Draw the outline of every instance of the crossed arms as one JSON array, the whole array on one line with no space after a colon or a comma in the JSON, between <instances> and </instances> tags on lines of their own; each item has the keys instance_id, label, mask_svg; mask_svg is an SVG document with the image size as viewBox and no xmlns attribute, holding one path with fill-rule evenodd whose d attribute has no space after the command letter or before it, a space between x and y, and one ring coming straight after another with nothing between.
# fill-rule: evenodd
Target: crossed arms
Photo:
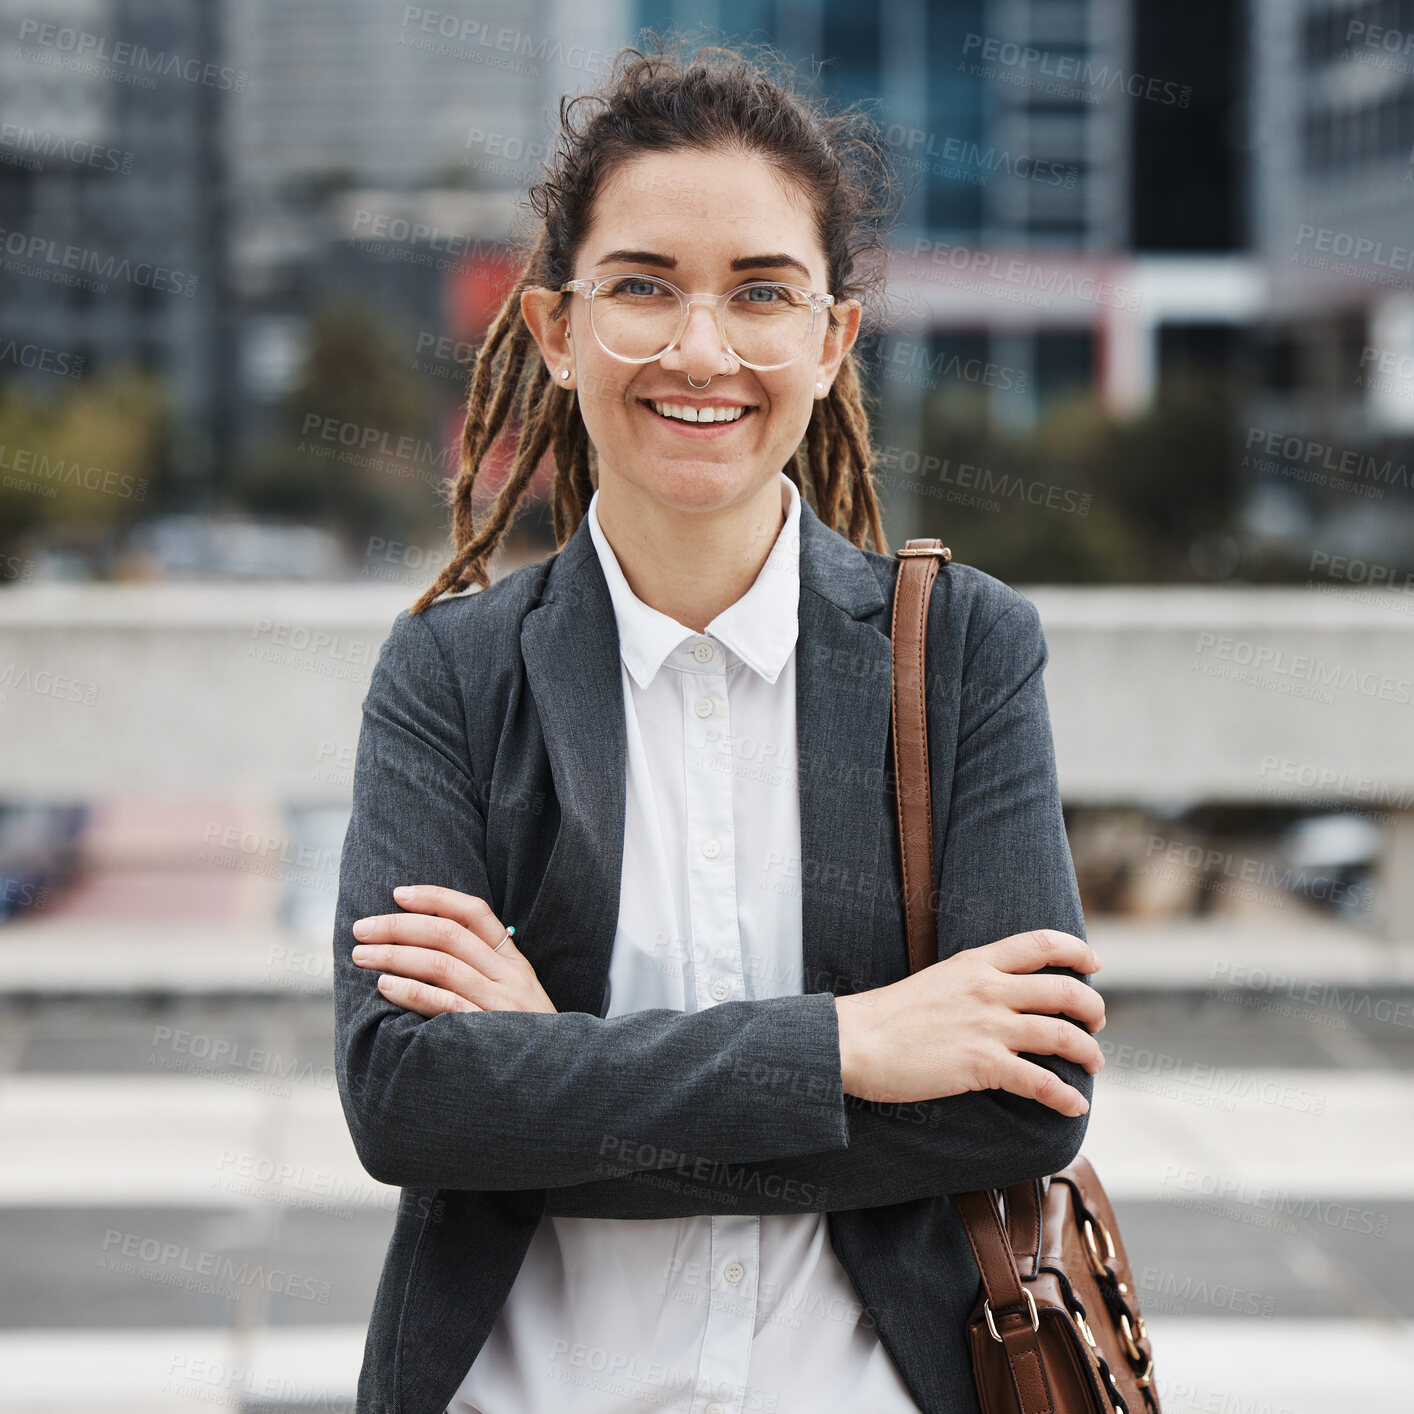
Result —
<instances>
[{"instance_id":1,"label":"crossed arms","mask_svg":"<svg viewBox=\"0 0 1414 1414\"><path fill-rule=\"evenodd\" d=\"M421 1017L382 996L373 975L350 960L353 920L392 910L394 885L430 881L486 899L484 796L469 766L463 705L433 633L422 617L402 614L383 647L365 703L335 920L336 1071L350 1133L366 1170L380 1181L413 1188L545 1189L549 1214L657 1219L709 1212L780 1213L869 1207L1014 1182L1062 1168L1078 1151L1087 1123L1004 1091L975 1092L897 1106L871 1105L841 1093L838 1020L830 993L728 1002L691 1014L659 1008L606 1019L579 1012L471 1011ZM1047 656L1035 610L1017 595L970 643L958 718L958 746L938 883L940 957L1039 926L1084 934L1060 809L1041 672ZM1033 1058L1090 1098L1093 1080L1081 1065L1051 1055Z\"/></svg>"}]
</instances>

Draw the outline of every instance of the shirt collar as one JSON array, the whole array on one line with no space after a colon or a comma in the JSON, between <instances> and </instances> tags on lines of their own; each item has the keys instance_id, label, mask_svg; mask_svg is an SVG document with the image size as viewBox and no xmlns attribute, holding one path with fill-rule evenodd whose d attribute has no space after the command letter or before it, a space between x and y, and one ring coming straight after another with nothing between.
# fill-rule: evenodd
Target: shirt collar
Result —
<instances>
[{"instance_id":1,"label":"shirt collar","mask_svg":"<svg viewBox=\"0 0 1414 1414\"><path fill-rule=\"evenodd\" d=\"M716 639L769 683L774 683L794 649L798 631L800 494L789 477L779 472L787 517L761 570L746 593L707 624L705 634ZM692 630L640 600L630 587L598 521L596 488L587 511L590 533L608 586L616 618L622 659L638 686L646 688L670 653L686 640L699 636Z\"/></svg>"}]
</instances>

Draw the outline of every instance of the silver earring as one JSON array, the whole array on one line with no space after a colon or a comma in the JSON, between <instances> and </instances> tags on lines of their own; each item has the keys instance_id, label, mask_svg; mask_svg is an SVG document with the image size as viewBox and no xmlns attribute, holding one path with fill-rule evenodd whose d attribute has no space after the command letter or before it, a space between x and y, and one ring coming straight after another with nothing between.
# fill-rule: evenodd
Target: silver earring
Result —
<instances>
[{"instance_id":1,"label":"silver earring","mask_svg":"<svg viewBox=\"0 0 1414 1414\"><path fill-rule=\"evenodd\" d=\"M568 369L562 369L560 372L560 377L563 379L569 379L570 374Z\"/></svg>"}]
</instances>

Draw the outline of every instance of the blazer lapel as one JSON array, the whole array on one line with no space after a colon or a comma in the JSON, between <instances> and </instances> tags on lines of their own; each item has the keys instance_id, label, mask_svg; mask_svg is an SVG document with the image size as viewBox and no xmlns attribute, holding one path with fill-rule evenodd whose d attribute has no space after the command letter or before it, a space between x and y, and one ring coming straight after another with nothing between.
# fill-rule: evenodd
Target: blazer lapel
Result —
<instances>
[{"instance_id":1,"label":"blazer lapel","mask_svg":"<svg viewBox=\"0 0 1414 1414\"><path fill-rule=\"evenodd\" d=\"M601 1015L618 915L625 818L626 735L617 626L609 593L585 517L552 562L541 604L523 618L520 640L529 686L538 710L560 813L559 829L544 878L523 931L534 941L536 971L559 1008Z\"/></svg>"},{"instance_id":2,"label":"blazer lapel","mask_svg":"<svg viewBox=\"0 0 1414 1414\"><path fill-rule=\"evenodd\" d=\"M890 603L863 553L823 523L807 503L801 502L801 586L797 656L797 735L799 762L804 990L851 993L907 975L906 946L898 913L890 830L894 829L889 734L891 711L891 640L877 624Z\"/></svg>"},{"instance_id":3,"label":"blazer lapel","mask_svg":"<svg viewBox=\"0 0 1414 1414\"><path fill-rule=\"evenodd\" d=\"M893 880L889 755L891 642L876 623L889 602L864 554L823 523L801 498L797 722L805 991L852 992L907 974L907 958ZM522 620L520 647L543 733L561 815L553 851L524 932L535 944L536 971L561 1008L601 1014L617 920L624 837L626 738L617 628L611 598L584 518L551 565L542 602Z\"/></svg>"}]
</instances>

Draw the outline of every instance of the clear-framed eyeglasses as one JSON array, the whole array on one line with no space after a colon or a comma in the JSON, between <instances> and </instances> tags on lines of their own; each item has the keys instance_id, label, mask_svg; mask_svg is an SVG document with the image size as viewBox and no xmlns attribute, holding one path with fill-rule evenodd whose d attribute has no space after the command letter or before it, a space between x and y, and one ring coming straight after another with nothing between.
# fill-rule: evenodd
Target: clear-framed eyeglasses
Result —
<instances>
[{"instance_id":1,"label":"clear-framed eyeglasses","mask_svg":"<svg viewBox=\"0 0 1414 1414\"><path fill-rule=\"evenodd\" d=\"M684 334L692 302L714 304L719 333L726 349L740 364L761 372L788 366L800 358L809 347L819 313L835 303L835 296L780 282L751 280L719 295L688 294L660 276L630 273L568 281L560 290L584 294L588 300L591 330L600 346L612 357L628 363L650 363L670 351Z\"/></svg>"}]
</instances>

